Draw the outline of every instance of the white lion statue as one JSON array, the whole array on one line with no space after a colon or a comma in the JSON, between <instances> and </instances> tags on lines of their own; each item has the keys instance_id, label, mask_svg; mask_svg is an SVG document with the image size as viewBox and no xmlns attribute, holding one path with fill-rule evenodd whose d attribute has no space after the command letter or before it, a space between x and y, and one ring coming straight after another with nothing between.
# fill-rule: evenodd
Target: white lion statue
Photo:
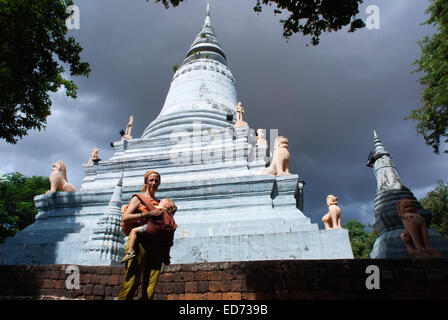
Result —
<instances>
[{"instance_id":1,"label":"white lion statue","mask_svg":"<svg viewBox=\"0 0 448 320\"><path fill-rule=\"evenodd\" d=\"M341 210L338 205L338 199L336 196L332 195L328 195L326 199L327 205L329 210L327 214L326 213L322 219L323 224L324 222L325 228L326 230L335 229L342 229L341 222Z\"/></svg>"},{"instance_id":2,"label":"white lion statue","mask_svg":"<svg viewBox=\"0 0 448 320\"><path fill-rule=\"evenodd\" d=\"M53 163L52 167L52 171L50 174L49 179L51 187L45 194L48 194L56 192L56 190L65 191L77 191L76 187L71 184L67 181L66 172L66 167L64 163L60 160L59 160L55 163Z\"/></svg>"},{"instance_id":3,"label":"white lion statue","mask_svg":"<svg viewBox=\"0 0 448 320\"><path fill-rule=\"evenodd\" d=\"M288 147L288 139L283 136L278 136L274 142L274 148L273 155L270 166L263 171L263 174L270 174L278 176L286 175L290 175L289 167L290 165L290 155Z\"/></svg>"}]
</instances>

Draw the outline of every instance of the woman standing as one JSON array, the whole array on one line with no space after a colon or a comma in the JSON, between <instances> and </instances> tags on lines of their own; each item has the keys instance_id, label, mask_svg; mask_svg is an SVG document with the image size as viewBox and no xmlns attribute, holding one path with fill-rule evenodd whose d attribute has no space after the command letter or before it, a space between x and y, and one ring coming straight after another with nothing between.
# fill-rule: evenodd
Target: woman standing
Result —
<instances>
[{"instance_id":1,"label":"woman standing","mask_svg":"<svg viewBox=\"0 0 448 320\"><path fill-rule=\"evenodd\" d=\"M160 272L161 267L167 252L163 249L154 247L152 248L143 242L139 246L137 256L127 261L125 266L126 270L126 277L122 285L118 298L120 300L132 300L138 287L140 277L143 272L142 289L142 299L146 299L151 300L154 295L154 291ZM150 216L159 216L162 211L157 209L152 210L146 206L142 202L138 197L145 197L145 202L149 202L154 206L158 204L159 200L154 196L161 182L160 174L152 170L145 173L144 178L144 184L141 191L144 193L137 195L133 195L127 208L123 215L123 228L126 234L133 228L147 223ZM129 239L126 245L126 252L128 249Z\"/></svg>"}]
</instances>

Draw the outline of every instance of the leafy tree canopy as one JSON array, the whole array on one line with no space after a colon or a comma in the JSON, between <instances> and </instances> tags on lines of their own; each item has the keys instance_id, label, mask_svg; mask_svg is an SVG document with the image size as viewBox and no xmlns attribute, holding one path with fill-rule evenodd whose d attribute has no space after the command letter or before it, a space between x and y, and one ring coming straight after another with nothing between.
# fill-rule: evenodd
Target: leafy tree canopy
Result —
<instances>
[{"instance_id":1,"label":"leafy tree canopy","mask_svg":"<svg viewBox=\"0 0 448 320\"><path fill-rule=\"evenodd\" d=\"M440 140L448 137L448 1L444 0L431 0L431 4L425 13L431 16L424 24L433 25L437 31L432 37L425 36L419 43L421 50L421 57L413 63L417 65L417 69L413 72L423 72L424 76L418 81L423 87L421 100L422 106L418 109L414 110L407 119L411 119L417 122L416 130L418 134L422 134L425 140L426 144L433 148L434 153L439 154ZM443 152L448 153L448 149ZM444 142L448 142L447 138Z\"/></svg>"},{"instance_id":2,"label":"leafy tree canopy","mask_svg":"<svg viewBox=\"0 0 448 320\"><path fill-rule=\"evenodd\" d=\"M448 183L444 183L443 181L439 180L436 186L432 191L428 192L424 198L419 200L423 207L428 210L432 211L433 217L430 226L433 229L437 231L443 236L448 239Z\"/></svg>"},{"instance_id":3,"label":"leafy tree canopy","mask_svg":"<svg viewBox=\"0 0 448 320\"><path fill-rule=\"evenodd\" d=\"M254 11L258 13L262 12L262 5L273 6L277 6L273 13L278 14L285 12L289 15L286 20L279 20L283 25L283 35L287 40L295 33L300 33L312 36L312 45L318 45L320 36L324 32L338 31L344 26L350 25L349 32L353 32L357 29L363 28L365 24L362 20L355 17L359 12L358 7L364 0L298 0L294 1L288 0L256 0ZM169 8L170 4L175 7L184 0L154 0L157 2L162 2L165 7Z\"/></svg>"},{"instance_id":4,"label":"leafy tree canopy","mask_svg":"<svg viewBox=\"0 0 448 320\"><path fill-rule=\"evenodd\" d=\"M355 259L369 259L372 248L375 241L379 234L372 230L370 233L365 230L366 226L360 222L355 219L349 221L342 226L349 231L350 242Z\"/></svg>"},{"instance_id":5,"label":"leafy tree canopy","mask_svg":"<svg viewBox=\"0 0 448 320\"><path fill-rule=\"evenodd\" d=\"M51 113L50 108L52 103L48 92L56 92L61 86L65 87L67 96L76 98L77 87L73 81L64 78L64 68L61 63L67 63L70 67L70 74L88 76L90 69L87 63L80 62L79 53L83 50L73 37L66 37L67 29L65 21L72 13L66 13L66 8L74 3L70 0L0 0L0 139L4 139L10 143L15 143L31 129L38 129L45 128L46 120Z\"/></svg>"},{"instance_id":6,"label":"leafy tree canopy","mask_svg":"<svg viewBox=\"0 0 448 320\"><path fill-rule=\"evenodd\" d=\"M1 175L0 182L0 243L2 243L7 236L12 236L17 232L23 229L34 222L37 211L33 200L36 195L42 194L51 188L48 177L38 177L40 176L27 177L17 172L13 173Z\"/></svg>"}]
</instances>

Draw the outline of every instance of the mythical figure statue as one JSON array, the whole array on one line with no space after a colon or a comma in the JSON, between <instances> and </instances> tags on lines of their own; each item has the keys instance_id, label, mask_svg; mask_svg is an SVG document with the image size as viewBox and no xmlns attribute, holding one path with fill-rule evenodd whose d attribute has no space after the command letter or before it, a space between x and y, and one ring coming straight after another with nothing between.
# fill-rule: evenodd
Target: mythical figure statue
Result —
<instances>
[{"instance_id":1,"label":"mythical figure statue","mask_svg":"<svg viewBox=\"0 0 448 320\"><path fill-rule=\"evenodd\" d=\"M417 208L413 200L409 198L403 198L398 201L397 206L398 214L402 221L405 230L400 236L411 258L420 258L441 257L441 253L435 249L431 247L426 223L422 216L418 213Z\"/></svg>"},{"instance_id":2,"label":"mythical figure statue","mask_svg":"<svg viewBox=\"0 0 448 320\"><path fill-rule=\"evenodd\" d=\"M263 174L270 174L278 176L286 175L290 175L289 169L290 163L290 155L288 147L288 139L283 136L279 136L275 139L274 144L273 157L272 157L270 166L268 168L264 169Z\"/></svg>"},{"instance_id":3,"label":"mythical figure statue","mask_svg":"<svg viewBox=\"0 0 448 320\"><path fill-rule=\"evenodd\" d=\"M76 187L71 184L67 181L66 172L66 167L64 163L60 160L57 161L57 162L52 165L52 171L50 174L49 179L51 187L45 194L48 194L56 192L56 190L65 191L77 191Z\"/></svg>"},{"instance_id":4,"label":"mythical figure statue","mask_svg":"<svg viewBox=\"0 0 448 320\"><path fill-rule=\"evenodd\" d=\"M329 212L323 216L322 220L323 222L326 230L333 229L342 229L341 224L341 211L338 205L338 199L336 196L332 195L328 195L326 200Z\"/></svg>"},{"instance_id":5,"label":"mythical figure statue","mask_svg":"<svg viewBox=\"0 0 448 320\"><path fill-rule=\"evenodd\" d=\"M133 125L134 119L132 115L131 115L129 119L129 121L125 132L123 136L121 137L121 141L126 140L132 139L132 137L131 133Z\"/></svg>"},{"instance_id":6,"label":"mythical figure statue","mask_svg":"<svg viewBox=\"0 0 448 320\"><path fill-rule=\"evenodd\" d=\"M238 102L237 107L236 105L235 109L237 116L237 121L234 125L235 128L238 127L248 126L247 122L243 121L244 108L242 106L241 102Z\"/></svg>"},{"instance_id":7,"label":"mythical figure statue","mask_svg":"<svg viewBox=\"0 0 448 320\"><path fill-rule=\"evenodd\" d=\"M265 138L264 129L261 129L261 128L257 130L256 145L259 146L267 146L267 140Z\"/></svg>"},{"instance_id":8,"label":"mythical figure statue","mask_svg":"<svg viewBox=\"0 0 448 320\"><path fill-rule=\"evenodd\" d=\"M243 121L243 116L242 116L244 113L244 108L242 107L242 103L240 102L238 102L237 106L235 108L237 116L237 121Z\"/></svg>"},{"instance_id":9,"label":"mythical figure statue","mask_svg":"<svg viewBox=\"0 0 448 320\"><path fill-rule=\"evenodd\" d=\"M89 160L88 163L89 165L93 165L94 164L94 160L100 160L99 157L99 150L95 148L96 149L93 149Z\"/></svg>"}]
</instances>

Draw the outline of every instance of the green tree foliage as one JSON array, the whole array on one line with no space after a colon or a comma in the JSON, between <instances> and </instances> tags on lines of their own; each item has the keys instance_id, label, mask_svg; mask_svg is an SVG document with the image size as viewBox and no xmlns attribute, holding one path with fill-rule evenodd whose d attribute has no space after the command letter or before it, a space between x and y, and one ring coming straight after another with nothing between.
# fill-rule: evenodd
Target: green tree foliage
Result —
<instances>
[{"instance_id":1,"label":"green tree foliage","mask_svg":"<svg viewBox=\"0 0 448 320\"><path fill-rule=\"evenodd\" d=\"M17 232L23 229L34 222L37 211L34 204L33 198L37 195L45 193L50 187L48 177L38 177L40 176L27 177L17 172L4 175L0 179L0 243L2 243L7 236L12 236Z\"/></svg>"},{"instance_id":2,"label":"green tree foliage","mask_svg":"<svg viewBox=\"0 0 448 320\"><path fill-rule=\"evenodd\" d=\"M350 242L355 259L368 259L374 243L379 234L372 230L370 233L365 230L366 226L360 222L355 219L349 221L342 226L349 231Z\"/></svg>"},{"instance_id":3,"label":"green tree foliage","mask_svg":"<svg viewBox=\"0 0 448 320\"><path fill-rule=\"evenodd\" d=\"M47 117L51 114L50 108L52 103L48 92L56 92L61 86L65 87L67 96L76 98L77 87L73 81L64 78L63 62L69 65L71 76L80 75L88 76L90 69L87 63L80 62L80 53L82 49L73 37L66 37L67 29L65 21L72 13L66 13L66 8L74 3L70 0L0 0L0 124L0 139L4 139L10 143L15 143L31 129L36 129L40 130L45 127Z\"/></svg>"},{"instance_id":4,"label":"green tree foliage","mask_svg":"<svg viewBox=\"0 0 448 320\"><path fill-rule=\"evenodd\" d=\"M426 209L432 211L433 217L430 226L433 229L437 231L443 236L448 239L448 183L444 183L443 181L439 180L434 190L428 192L424 198L419 200L422 206Z\"/></svg>"},{"instance_id":5,"label":"green tree foliage","mask_svg":"<svg viewBox=\"0 0 448 320\"><path fill-rule=\"evenodd\" d=\"M312 36L312 45L318 45L320 36L323 32L339 31L344 26L350 25L349 32L353 32L358 29L365 27L365 23L360 19L355 17L359 12L359 6L364 0L298 0L294 1L288 0L256 0L254 11L258 13L262 12L262 4L266 6L277 6L273 13L278 14L286 13L289 14L286 20L279 20L283 25L283 36L288 40L294 33L300 33ZM184 0L154 0L157 2L162 2L168 9L170 4L174 7Z\"/></svg>"},{"instance_id":6,"label":"green tree foliage","mask_svg":"<svg viewBox=\"0 0 448 320\"><path fill-rule=\"evenodd\" d=\"M440 142L441 138L448 137L448 1L444 0L431 0L431 4L425 13L430 14L430 18L423 24L433 25L438 32L431 37L425 36L419 43L421 50L421 57L413 63L417 65L417 69L413 72L423 72L424 76L418 81L423 87L421 100L422 106L418 109L414 110L407 119L411 119L417 122L416 128L417 134L422 134L425 140L426 144L433 148L434 153L439 154ZM448 149L443 152L448 153ZM447 138L444 142L448 142Z\"/></svg>"}]
</instances>

